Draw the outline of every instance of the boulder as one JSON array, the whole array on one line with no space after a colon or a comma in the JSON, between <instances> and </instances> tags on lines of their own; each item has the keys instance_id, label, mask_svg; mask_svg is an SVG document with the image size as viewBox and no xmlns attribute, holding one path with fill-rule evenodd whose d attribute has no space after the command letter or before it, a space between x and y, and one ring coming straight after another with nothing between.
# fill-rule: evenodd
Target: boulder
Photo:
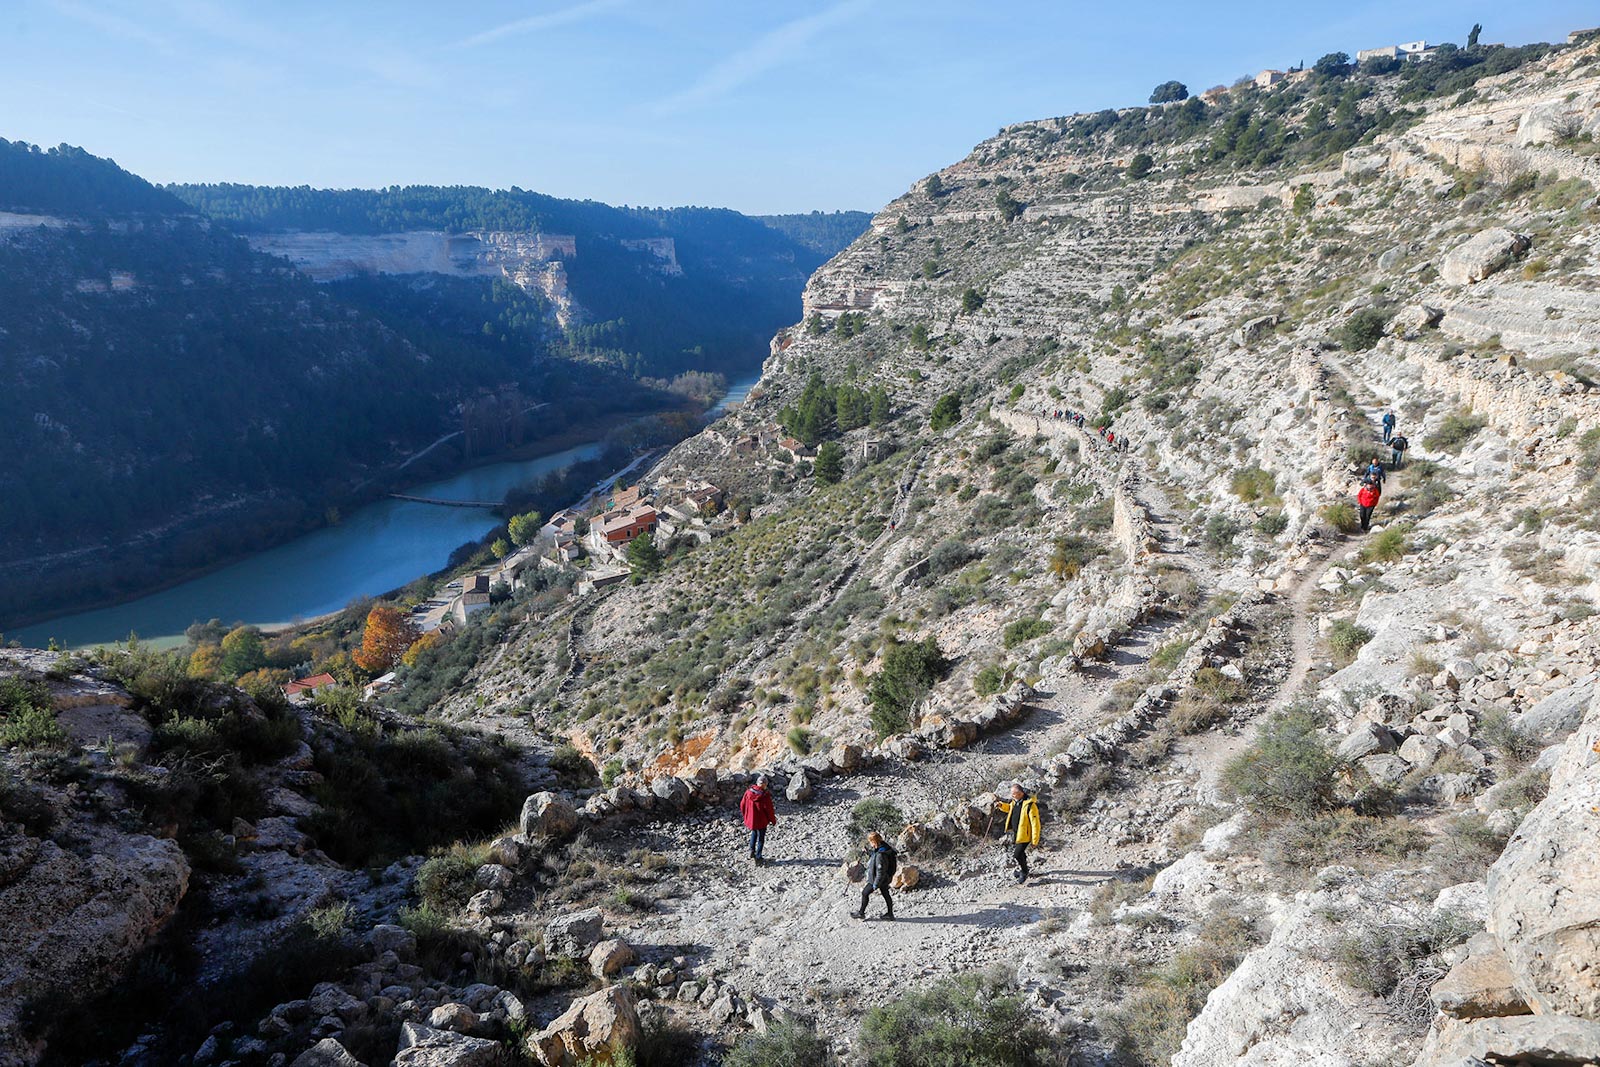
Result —
<instances>
[{"instance_id":1,"label":"boulder","mask_svg":"<svg viewBox=\"0 0 1600 1067\"><path fill-rule=\"evenodd\" d=\"M809 801L815 793L815 787L812 775L803 768L791 776L785 791L785 795L788 800L799 803Z\"/></svg>"},{"instance_id":2,"label":"boulder","mask_svg":"<svg viewBox=\"0 0 1600 1067\"><path fill-rule=\"evenodd\" d=\"M833 749L831 760L836 772L840 774L853 774L861 767L863 751L859 745L841 743Z\"/></svg>"},{"instance_id":3,"label":"boulder","mask_svg":"<svg viewBox=\"0 0 1600 1067\"><path fill-rule=\"evenodd\" d=\"M519 868L527 857L528 848L526 839L515 835L506 835L493 840L489 847L489 857L495 863L510 869Z\"/></svg>"},{"instance_id":4,"label":"boulder","mask_svg":"<svg viewBox=\"0 0 1600 1067\"><path fill-rule=\"evenodd\" d=\"M601 940L604 926L602 912L593 908L557 917L548 924L545 931L544 946L546 954L551 957L576 958L587 957Z\"/></svg>"},{"instance_id":5,"label":"boulder","mask_svg":"<svg viewBox=\"0 0 1600 1067\"><path fill-rule=\"evenodd\" d=\"M915 888L920 883L920 869L913 865L902 864L897 867L896 872L891 881L892 888L907 890Z\"/></svg>"},{"instance_id":6,"label":"boulder","mask_svg":"<svg viewBox=\"0 0 1600 1067\"><path fill-rule=\"evenodd\" d=\"M337 1039L329 1037L321 1040L291 1061L290 1067L364 1067Z\"/></svg>"},{"instance_id":7,"label":"boulder","mask_svg":"<svg viewBox=\"0 0 1600 1067\"><path fill-rule=\"evenodd\" d=\"M465 1004L450 1002L433 1009L428 1016L428 1025L436 1029L448 1030L460 1033L468 1033L479 1025L479 1016Z\"/></svg>"},{"instance_id":8,"label":"boulder","mask_svg":"<svg viewBox=\"0 0 1600 1067\"><path fill-rule=\"evenodd\" d=\"M1507 960L1492 936L1481 932L1467 943L1468 956L1455 965L1446 976L1434 985L1430 997L1440 1012L1456 1018L1480 1018L1525 1015L1529 1013L1528 1005L1518 992Z\"/></svg>"},{"instance_id":9,"label":"boulder","mask_svg":"<svg viewBox=\"0 0 1600 1067\"><path fill-rule=\"evenodd\" d=\"M862 863L854 861L845 861L842 865L840 871L845 880L850 883L856 883L862 881L865 876L865 869Z\"/></svg>"},{"instance_id":10,"label":"boulder","mask_svg":"<svg viewBox=\"0 0 1600 1067\"><path fill-rule=\"evenodd\" d=\"M720 994L708 1008L708 1015L712 1023L716 1025L725 1025L733 1021L739 1013L739 1004L732 990L725 987Z\"/></svg>"},{"instance_id":11,"label":"boulder","mask_svg":"<svg viewBox=\"0 0 1600 1067\"><path fill-rule=\"evenodd\" d=\"M1415 734L1403 741L1397 754L1411 766L1425 769L1433 764L1443 750L1443 745L1437 740L1419 734Z\"/></svg>"},{"instance_id":12,"label":"boulder","mask_svg":"<svg viewBox=\"0 0 1600 1067\"><path fill-rule=\"evenodd\" d=\"M501 910L505 904L504 894L497 890L487 889L474 894L468 902L466 910L470 914L476 916L483 916L493 914Z\"/></svg>"},{"instance_id":13,"label":"boulder","mask_svg":"<svg viewBox=\"0 0 1600 1067\"><path fill-rule=\"evenodd\" d=\"M1445 313L1442 309L1424 304L1414 304L1401 309L1390 321L1388 328L1391 333L1404 337L1413 337L1426 329L1438 326L1443 319Z\"/></svg>"},{"instance_id":14,"label":"boulder","mask_svg":"<svg viewBox=\"0 0 1600 1067\"><path fill-rule=\"evenodd\" d=\"M654 780L650 787L653 796L677 810L686 806L691 796L690 787L677 776L663 775Z\"/></svg>"},{"instance_id":15,"label":"boulder","mask_svg":"<svg viewBox=\"0 0 1600 1067\"><path fill-rule=\"evenodd\" d=\"M366 941L376 955L380 956L387 952L394 952L398 958L407 959L414 955L417 945L417 940L415 934L401 926L390 924L380 924L373 927L366 935Z\"/></svg>"},{"instance_id":16,"label":"boulder","mask_svg":"<svg viewBox=\"0 0 1600 1067\"><path fill-rule=\"evenodd\" d=\"M1551 777L1549 793L1524 820L1486 876L1490 901L1487 929L1497 938L1521 993L1536 1012L1600 1019L1600 919L1600 825L1600 699L1595 699L1576 733L1562 747Z\"/></svg>"},{"instance_id":17,"label":"boulder","mask_svg":"<svg viewBox=\"0 0 1600 1067\"><path fill-rule=\"evenodd\" d=\"M1454 1067L1479 1062L1551 1065L1593 1063L1600 1060L1600 1023L1559 1015L1539 1015L1508 1018L1479 1019L1470 1022L1450 1021L1431 1030L1413 1067Z\"/></svg>"},{"instance_id":18,"label":"boulder","mask_svg":"<svg viewBox=\"0 0 1600 1067\"><path fill-rule=\"evenodd\" d=\"M616 976L625 967L637 960L637 953L629 944L619 939L608 939L597 944L589 955L589 963L591 971L597 979L604 979Z\"/></svg>"},{"instance_id":19,"label":"boulder","mask_svg":"<svg viewBox=\"0 0 1600 1067\"><path fill-rule=\"evenodd\" d=\"M514 882L514 875L510 869L497 863L491 863L480 866L475 873L475 884L481 889L508 890Z\"/></svg>"},{"instance_id":20,"label":"boulder","mask_svg":"<svg viewBox=\"0 0 1600 1067\"><path fill-rule=\"evenodd\" d=\"M980 731L975 723L965 720L952 720L945 725L946 744L951 748L960 749L968 747L980 739Z\"/></svg>"},{"instance_id":21,"label":"boulder","mask_svg":"<svg viewBox=\"0 0 1600 1067\"><path fill-rule=\"evenodd\" d=\"M1589 118L1594 102L1592 98L1577 97L1573 99L1552 100L1533 105L1519 117L1515 143L1521 147L1537 145L1558 145L1582 132L1593 132L1593 120Z\"/></svg>"},{"instance_id":22,"label":"boulder","mask_svg":"<svg viewBox=\"0 0 1600 1067\"><path fill-rule=\"evenodd\" d=\"M1400 782L1411 771L1411 765L1397 755L1375 755L1362 758L1358 764L1374 782L1386 786L1391 786Z\"/></svg>"},{"instance_id":23,"label":"boulder","mask_svg":"<svg viewBox=\"0 0 1600 1067\"><path fill-rule=\"evenodd\" d=\"M1245 347L1253 344L1269 334L1278 325L1279 317L1274 314L1256 316L1244 322L1236 331L1234 339L1239 346Z\"/></svg>"},{"instance_id":24,"label":"boulder","mask_svg":"<svg viewBox=\"0 0 1600 1067\"><path fill-rule=\"evenodd\" d=\"M1513 232L1503 227L1493 227L1472 236L1445 256L1440 269L1440 278L1447 285L1465 285L1480 281L1509 265L1516 257L1528 249L1530 242L1528 237Z\"/></svg>"},{"instance_id":25,"label":"boulder","mask_svg":"<svg viewBox=\"0 0 1600 1067\"><path fill-rule=\"evenodd\" d=\"M578 815L572 804L564 798L552 792L546 791L533 794L526 798L521 814L520 823L521 832L528 837L539 836L554 838L564 837L577 829Z\"/></svg>"},{"instance_id":26,"label":"boulder","mask_svg":"<svg viewBox=\"0 0 1600 1067\"><path fill-rule=\"evenodd\" d=\"M1368 756L1389 753L1395 750L1396 744L1392 733L1385 727L1376 723L1367 723L1353 730L1338 747L1337 753L1340 758L1347 761L1354 761Z\"/></svg>"},{"instance_id":27,"label":"boulder","mask_svg":"<svg viewBox=\"0 0 1600 1067\"><path fill-rule=\"evenodd\" d=\"M626 985L616 985L577 1000L562 1015L528 1039L529 1050L543 1067L609 1067L617 1062L620 1056L638 1044L641 1028L633 996Z\"/></svg>"},{"instance_id":28,"label":"boulder","mask_svg":"<svg viewBox=\"0 0 1600 1067\"><path fill-rule=\"evenodd\" d=\"M402 1024L399 1050L392 1062L393 1067L496 1067L501 1061L501 1049L497 1042L433 1028L409 1021Z\"/></svg>"},{"instance_id":29,"label":"boulder","mask_svg":"<svg viewBox=\"0 0 1600 1067\"><path fill-rule=\"evenodd\" d=\"M1562 740L1579 726L1586 710L1596 691L1596 679L1590 679L1561 689L1539 700L1514 720L1518 729L1546 744Z\"/></svg>"}]
</instances>

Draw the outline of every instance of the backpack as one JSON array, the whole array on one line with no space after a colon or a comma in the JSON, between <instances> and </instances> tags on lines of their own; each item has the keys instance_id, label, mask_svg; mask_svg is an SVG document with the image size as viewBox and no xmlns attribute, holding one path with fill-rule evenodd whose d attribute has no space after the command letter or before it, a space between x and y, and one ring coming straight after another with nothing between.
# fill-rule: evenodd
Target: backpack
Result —
<instances>
[{"instance_id":1,"label":"backpack","mask_svg":"<svg viewBox=\"0 0 1600 1067\"><path fill-rule=\"evenodd\" d=\"M897 871L897 851L886 842L879 849L879 861L878 884L887 885L893 878Z\"/></svg>"}]
</instances>

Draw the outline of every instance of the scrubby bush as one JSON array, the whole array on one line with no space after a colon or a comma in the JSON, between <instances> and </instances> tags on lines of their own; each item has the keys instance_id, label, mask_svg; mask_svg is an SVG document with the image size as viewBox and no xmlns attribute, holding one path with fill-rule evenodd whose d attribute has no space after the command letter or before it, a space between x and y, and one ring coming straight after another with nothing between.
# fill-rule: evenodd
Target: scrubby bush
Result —
<instances>
[{"instance_id":1,"label":"scrubby bush","mask_svg":"<svg viewBox=\"0 0 1600 1067\"><path fill-rule=\"evenodd\" d=\"M0 678L0 747L39 747L57 744L65 739L65 732L56 720L54 707L47 689L42 683L28 681L15 677Z\"/></svg>"},{"instance_id":2,"label":"scrubby bush","mask_svg":"<svg viewBox=\"0 0 1600 1067\"><path fill-rule=\"evenodd\" d=\"M1342 667L1353 661L1362 647L1375 636L1372 631L1346 620L1335 620L1330 627L1327 636L1328 645L1336 664Z\"/></svg>"},{"instance_id":3,"label":"scrubby bush","mask_svg":"<svg viewBox=\"0 0 1600 1067\"><path fill-rule=\"evenodd\" d=\"M942 396L935 402L930 414L930 428L936 432L941 432L954 426L960 421L962 410L961 398L958 394L950 393Z\"/></svg>"},{"instance_id":4,"label":"scrubby bush","mask_svg":"<svg viewBox=\"0 0 1600 1067\"><path fill-rule=\"evenodd\" d=\"M830 1061L829 1044L812 1029L792 1019L786 1018L769 1027L765 1034L752 1033L742 1036L722 1062L723 1067L827 1067Z\"/></svg>"},{"instance_id":5,"label":"scrubby bush","mask_svg":"<svg viewBox=\"0 0 1600 1067\"><path fill-rule=\"evenodd\" d=\"M1274 538L1283 533L1289 523L1288 516L1281 510L1275 510L1263 514L1255 524L1256 532L1268 538Z\"/></svg>"},{"instance_id":6,"label":"scrubby bush","mask_svg":"<svg viewBox=\"0 0 1600 1067\"><path fill-rule=\"evenodd\" d=\"M1222 781L1225 791L1255 811L1273 815L1309 816L1331 809L1337 801L1334 777L1341 763L1317 733L1321 723L1313 713L1298 708L1272 715L1260 728L1252 745L1224 766Z\"/></svg>"},{"instance_id":7,"label":"scrubby bush","mask_svg":"<svg viewBox=\"0 0 1600 1067\"><path fill-rule=\"evenodd\" d=\"M439 914L448 914L461 908L477 890L475 876L477 869L488 862L488 848L481 845L470 846L457 844L427 859L418 870L415 880L415 886L424 906Z\"/></svg>"},{"instance_id":8,"label":"scrubby bush","mask_svg":"<svg viewBox=\"0 0 1600 1067\"><path fill-rule=\"evenodd\" d=\"M1333 528L1341 533L1349 534L1360 530L1360 520L1357 508L1348 501L1339 501L1326 505L1321 511L1322 518Z\"/></svg>"},{"instance_id":9,"label":"scrubby bush","mask_svg":"<svg viewBox=\"0 0 1600 1067\"><path fill-rule=\"evenodd\" d=\"M1358 558L1363 562L1393 562L1403 557L1410 547L1405 530L1397 527L1389 527L1372 538L1361 550Z\"/></svg>"},{"instance_id":10,"label":"scrubby bush","mask_svg":"<svg viewBox=\"0 0 1600 1067\"><path fill-rule=\"evenodd\" d=\"M1221 513L1210 515L1205 527L1203 540L1210 548L1224 555L1232 553L1236 546L1237 536L1243 531L1243 525L1232 517Z\"/></svg>"},{"instance_id":11,"label":"scrubby bush","mask_svg":"<svg viewBox=\"0 0 1600 1067\"><path fill-rule=\"evenodd\" d=\"M1004 648L1009 649L1050 632L1053 627L1051 623L1039 618L1030 618L1012 622L1005 627L1003 633Z\"/></svg>"},{"instance_id":12,"label":"scrubby bush","mask_svg":"<svg viewBox=\"0 0 1600 1067\"><path fill-rule=\"evenodd\" d=\"M883 656L882 669L873 677L869 687L869 698L872 704L871 723L880 738L905 731L910 725L910 713L933 686L948 673L950 664L942 654L935 639L930 637L920 642L904 642L893 640Z\"/></svg>"},{"instance_id":13,"label":"scrubby bush","mask_svg":"<svg viewBox=\"0 0 1600 1067\"><path fill-rule=\"evenodd\" d=\"M947 978L869 1011L861 1025L858 1052L875 1067L1043 1067L1064 1062L1065 1056L1050 1034L1034 1021L1026 1004L997 978L971 974Z\"/></svg>"},{"instance_id":14,"label":"scrubby bush","mask_svg":"<svg viewBox=\"0 0 1600 1067\"><path fill-rule=\"evenodd\" d=\"M1446 416L1433 433L1424 437L1422 443L1423 447L1433 451L1457 452L1482 429L1487 425L1487 419L1467 411L1460 411Z\"/></svg>"},{"instance_id":15,"label":"scrubby bush","mask_svg":"<svg viewBox=\"0 0 1600 1067\"><path fill-rule=\"evenodd\" d=\"M1276 490L1276 480L1273 474L1258 466L1252 466L1235 472L1231 480L1231 488L1234 494L1247 504L1272 496Z\"/></svg>"},{"instance_id":16,"label":"scrubby bush","mask_svg":"<svg viewBox=\"0 0 1600 1067\"><path fill-rule=\"evenodd\" d=\"M1090 537L1074 534L1062 536L1056 539L1048 566L1051 575L1064 582L1075 578L1087 564L1106 551Z\"/></svg>"},{"instance_id":17,"label":"scrubby bush","mask_svg":"<svg viewBox=\"0 0 1600 1067\"><path fill-rule=\"evenodd\" d=\"M892 839L907 823L906 816L899 807L889 800L878 797L868 797L857 802L852 808L846 827L847 842L853 845L860 842L869 831L877 831Z\"/></svg>"},{"instance_id":18,"label":"scrubby bush","mask_svg":"<svg viewBox=\"0 0 1600 1067\"><path fill-rule=\"evenodd\" d=\"M1000 664L989 664L978 671L974 678L973 687L975 693L982 698L998 692L1005 685L1006 671Z\"/></svg>"},{"instance_id":19,"label":"scrubby bush","mask_svg":"<svg viewBox=\"0 0 1600 1067\"><path fill-rule=\"evenodd\" d=\"M967 543L956 539L947 539L935 546L929 555L929 569L930 575L937 577L954 571L983 554Z\"/></svg>"},{"instance_id":20,"label":"scrubby bush","mask_svg":"<svg viewBox=\"0 0 1600 1067\"><path fill-rule=\"evenodd\" d=\"M1348 351L1361 351L1372 348L1382 337L1391 316L1385 311L1375 308L1367 308L1356 312L1340 327L1337 338L1341 347Z\"/></svg>"}]
</instances>

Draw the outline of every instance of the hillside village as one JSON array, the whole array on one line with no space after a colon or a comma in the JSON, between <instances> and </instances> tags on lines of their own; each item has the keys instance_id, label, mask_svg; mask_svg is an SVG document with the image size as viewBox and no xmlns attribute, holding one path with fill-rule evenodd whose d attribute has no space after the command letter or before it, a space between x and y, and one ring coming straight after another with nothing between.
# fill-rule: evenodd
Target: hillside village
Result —
<instances>
[{"instance_id":1,"label":"hillside village","mask_svg":"<svg viewBox=\"0 0 1600 1067\"><path fill-rule=\"evenodd\" d=\"M803 319L774 337L759 389L740 405L426 607L450 632L364 702L327 695L293 705L196 680L134 648L88 661L6 650L7 698L44 743L9 747L1 808L18 844L0 855L0 1064L46 1062L94 1044L219 1064L913 1064L1573 1066L1600 1061L1595 835L1600 831L1600 258L1600 40L1578 33L1564 47L1409 49L1238 83L1224 95L1012 124L894 200L806 285ZM996 805L1017 786L1045 809L1033 874L1015 878ZM872 830L897 849L894 921L856 919ZM736 806L759 774L772 779L777 819L757 864ZM232 1006L174 992L174 930L197 988L250 989ZM158 991L184 1008L152 1027L126 1021L127 1002ZM1358 488L1375 466L1381 499L1358 506Z\"/></svg>"}]
</instances>

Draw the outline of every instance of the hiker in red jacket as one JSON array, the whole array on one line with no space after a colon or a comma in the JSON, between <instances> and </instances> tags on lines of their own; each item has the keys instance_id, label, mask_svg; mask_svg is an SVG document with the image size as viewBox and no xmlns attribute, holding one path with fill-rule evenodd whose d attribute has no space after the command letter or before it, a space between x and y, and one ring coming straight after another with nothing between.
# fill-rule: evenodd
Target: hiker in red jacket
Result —
<instances>
[{"instance_id":1,"label":"hiker in red jacket","mask_svg":"<svg viewBox=\"0 0 1600 1067\"><path fill-rule=\"evenodd\" d=\"M1360 523L1361 529L1364 533L1369 530L1372 514L1379 501L1381 493L1380 488L1374 480L1366 480L1362 485L1357 494L1357 501L1360 513Z\"/></svg>"},{"instance_id":2,"label":"hiker in red jacket","mask_svg":"<svg viewBox=\"0 0 1600 1067\"><path fill-rule=\"evenodd\" d=\"M767 775L760 775L743 796L740 803L740 809L744 824L750 832L750 854L755 865L762 866L764 845L767 829L776 823L775 807Z\"/></svg>"}]
</instances>

